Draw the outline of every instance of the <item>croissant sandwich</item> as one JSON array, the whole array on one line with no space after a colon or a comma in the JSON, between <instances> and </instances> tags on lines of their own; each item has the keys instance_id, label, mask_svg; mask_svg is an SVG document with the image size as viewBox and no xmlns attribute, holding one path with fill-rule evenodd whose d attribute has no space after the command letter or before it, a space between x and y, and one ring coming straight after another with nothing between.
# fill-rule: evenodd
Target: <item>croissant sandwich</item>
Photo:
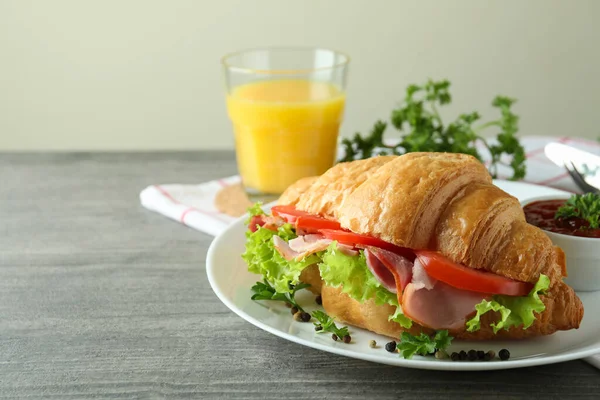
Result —
<instances>
[{"instance_id":1,"label":"croissant sandwich","mask_svg":"<svg viewBox=\"0 0 600 400\"><path fill-rule=\"evenodd\" d=\"M257 205L251 213L244 257L251 272L261 274L278 293L288 292L300 282L310 284L309 290L321 295L326 314L339 321L397 339L404 331L414 334L446 330L459 339L478 340L533 337L578 328L583 317L583 305L573 290L563 282L566 270L564 253L538 228L527 224L518 200L495 186L484 165L470 155L445 153L411 153L401 156L383 156L336 165L321 176L302 179L286 190L267 216Z\"/></svg>"}]
</instances>

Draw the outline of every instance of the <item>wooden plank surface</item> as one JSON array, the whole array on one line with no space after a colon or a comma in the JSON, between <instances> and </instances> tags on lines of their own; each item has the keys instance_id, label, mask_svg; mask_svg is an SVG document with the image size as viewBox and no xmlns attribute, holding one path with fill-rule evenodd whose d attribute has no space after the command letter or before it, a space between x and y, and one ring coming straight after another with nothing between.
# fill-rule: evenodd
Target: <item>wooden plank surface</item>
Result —
<instances>
[{"instance_id":1,"label":"wooden plank surface","mask_svg":"<svg viewBox=\"0 0 600 400\"><path fill-rule=\"evenodd\" d=\"M542 394L552 398L598 398L600 394L600 371L581 361L517 370L471 373L423 371L389 367L325 353L285 341L252 326L228 310L212 292L205 274L205 254L212 238L141 208L138 196L141 189L155 183L195 183L236 173L232 152L179 152L175 153L130 153L0 154L0 398L306 398L310 399L387 398L539 398Z\"/></svg>"}]
</instances>

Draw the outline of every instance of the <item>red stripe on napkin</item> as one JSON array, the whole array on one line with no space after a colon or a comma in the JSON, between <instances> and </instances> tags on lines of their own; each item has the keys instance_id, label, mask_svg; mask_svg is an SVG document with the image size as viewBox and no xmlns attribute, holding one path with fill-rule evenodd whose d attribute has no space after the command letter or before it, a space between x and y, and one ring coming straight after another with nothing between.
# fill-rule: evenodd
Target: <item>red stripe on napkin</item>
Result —
<instances>
[{"instance_id":1,"label":"red stripe on napkin","mask_svg":"<svg viewBox=\"0 0 600 400\"><path fill-rule=\"evenodd\" d=\"M195 211L202 214L213 217L221 221L221 222L230 223L230 221L226 219L219 213L205 210L201 210L194 207L190 207L183 211L180 217L180 222L185 224L184 220L188 213L192 211ZM154 185L155 188L163 195L175 204L181 205L182 203L175 199L169 192L159 185Z\"/></svg>"},{"instance_id":2,"label":"red stripe on napkin","mask_svg":"<svg viewBox=\"0 0 600 400\"><path fill-rule=\"evenodd\" d=\"M154 186L157 190L171 201L176 204L182 204L170 195L165 189L158 185L154 185Z\"/></svg>"},{"instance_id":3,"label":"red stripe on napkin","mask_svg":"<svg viewBox=\"0 0 600 400\"><path fill-rule=\"evenodd\" d=\"M180 222L185 224L185 218L189 212L194 211L196 210L192 207L187 208L189 209L184 210L180 217Z\"/></svg>"},{"instance_id":4,"label":"red stripe on napkin","mask_svg":"<svg viewBox=\"0 0 600 400\"><path fill-rule=\"evenodd\" d=\"M570 142L579 143L594 147L600 147L600 143L590 140L581 138L569 137L564 137L559 139L562 143L566 143Z\"/></svg>"},{"instance_id":5,"label":"red stripe on napkin","mask_svg":"<svg viewBox=\"0 0 600 400\"><path fill-rule=\"evenodd\" d=\"M544 151L544 150L543 146L542 148L538 148L529 152L525 154L525 156L527 159L531 158L536 155Z\"/></svg>"},{"instance_id":6,"label":"red stripe on napkin","mask_svg":"<svg viewBox=\"0 0 600 400\"><path fill-rule=\"evenodd\" d=\"M214 212L198 209L194 207L189 207L189 208L183 211L180 217L180 221L185 224L184 218L191 212L194 211L204 215L206 215L217 219L228 224L230 223L230 221L224 218L221 214Z\"/></svg>"},{"instance_id":7,"label":"red stripe on napkin","mask_svg":"<svg viewBox=\"0 0 600 400\"><path fill-rule=\"evenodd\" d=\"M553 182L560 180L569 176L570 175L566 172L556 176L539 182L535 182L536 184L541 185L546 185Z\"/></svg>"}]
</instances>

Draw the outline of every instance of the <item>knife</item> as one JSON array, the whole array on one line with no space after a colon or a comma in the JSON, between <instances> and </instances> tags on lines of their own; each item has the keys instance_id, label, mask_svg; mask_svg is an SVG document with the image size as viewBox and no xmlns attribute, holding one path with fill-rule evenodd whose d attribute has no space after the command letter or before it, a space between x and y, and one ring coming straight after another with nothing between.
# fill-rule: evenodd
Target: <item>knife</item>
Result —
<instances>
[{"instance_id":1,"label":"knife","mask_svg":"<svg viewBox=\"0 0 600 400\"><path fill-rule=\"evenodd\" d=\"M554 163L563 169L566 164L572 163L582 175L586 182L595 187L600 187L600 156L563 144L553 142L546 145L544 149L546 156Z\"/></svg>"}]
</instances>

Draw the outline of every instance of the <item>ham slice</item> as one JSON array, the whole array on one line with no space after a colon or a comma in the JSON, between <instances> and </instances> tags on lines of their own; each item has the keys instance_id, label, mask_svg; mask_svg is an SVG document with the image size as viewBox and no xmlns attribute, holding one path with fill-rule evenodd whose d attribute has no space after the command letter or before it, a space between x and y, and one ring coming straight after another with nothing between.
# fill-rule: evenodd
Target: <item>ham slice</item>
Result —
<instances>
[{"instance_id":1,"label":"ham slice","mask_svg":"<svg viewBox=\"0 0 600 400\"><path fill-rule=\"evenodd\" d=\"M424 288L428 290L432 290L437 280L429 276L418 258L416 258L413 267L412 282L411 282L416 290Z\"/></svg>"},{"instance_id":2,"label":"ham slice","mask_svg":"<svg viewBox=\"0 0 600 400\"><path fill-rule=\"evenodd\" d=\"M372 246L368 246L365 251L371 254L378 259L393 277L395 281L395 290L391 291L394 293L402 293L407 285L411 282L412 278L413 263L408 259L391 251Z\"/></svg>"},{"instance_id":3,"label":"ham slice","mask_svg":"<svg viewBox=\"0 0 600 400\"><path fill-rule=\"evenodd\" d=\"M397 293L397 287L395 277L373 252L369 249L365 249L366 262L369 269L373 274L378 281L388 290L393 293Z\"/></svg>"},{"instance_id":4,"label":"ham slice","mask_svg":"<svg viewBox=\"0 0 600 400\"><path fill-rule=\"evenodd\" d=\"M275 248L280 254L283 258L289 261L296 259L299 255L299 253L290 248L289 244L278 236L274 234L273 238L273 243Z\"/></svg>"},{"instance_id":5,"label":"ham slice","mask_svg":"<svg viewBox=\"0 0 600 400\"><path fill-rule=\"evenodd\" d=\"M339 243L338 242L337 246L341 253L351 257L354 256L356 256L360 253L352 246L347 245Z\"/></svg>"},{"instance_id":6,"label":"ham slice","mask_svg":"<svg viewBox=\"0 0 600 400\"><path fill-rule=\"evenodd\" d=\"M278 236L273 236L273 244L277 251L281 254L283 258L289 261L294 260L299 261L312 254L326 249L332 241L319 234L308 234L310 235L299 236L287 242L282 239Z\"/></svg>"},{"instance_id":7,"label":"ham slice","mask_svg":"<svg viewBox=\"0 0 600 400\"><path fill-rule=\"evenodd\" d=\"M273 216L260 215L256 215L251 217L248 227L251 232L255 232L258 230L258 226L274 231L277 231L279 227L283 225L285 222L282 218Z\"/></svg>"},{"instance_id":8,"label":"ham slice","mask_svg":"<svg viewBox=\"0 0 600 400\"><path fill-rule=\"evenodd\" d=\"M485 299L490 299L490 295L457 289L440 281L436 281L430 289L423 287L421 289L417 283L410 283L406 288L402 296L402 310L407 317L425 327L437 330L442 329L456 330L464 327L468 316L475 311L475 306Z\"/></svg>"},{"instance_id":9,"label":"ham slice","mask_svg":"<svg viewBox=\"0 0 600 400\"><path fill-rule=\"evenodd\" d=\"M310 254L321 251L325 250L329 245L332 241L319 234L307 234L309 235L299 236L289 241L289 245L291 249L299 253L306 253Z\"/></svg>"},{"instance_id":10,"label":"ham slice","mask_svg":"<svg viewBox=\"0 0 600 400\"><path fill-rule=\"evenodd\" d=\"M262 216L264 222L263 223L262 227L268 229L275 231L277 231L280 226L285 225L286 221L280 217L276 216Z\"/></svg>"}]
</instances>

